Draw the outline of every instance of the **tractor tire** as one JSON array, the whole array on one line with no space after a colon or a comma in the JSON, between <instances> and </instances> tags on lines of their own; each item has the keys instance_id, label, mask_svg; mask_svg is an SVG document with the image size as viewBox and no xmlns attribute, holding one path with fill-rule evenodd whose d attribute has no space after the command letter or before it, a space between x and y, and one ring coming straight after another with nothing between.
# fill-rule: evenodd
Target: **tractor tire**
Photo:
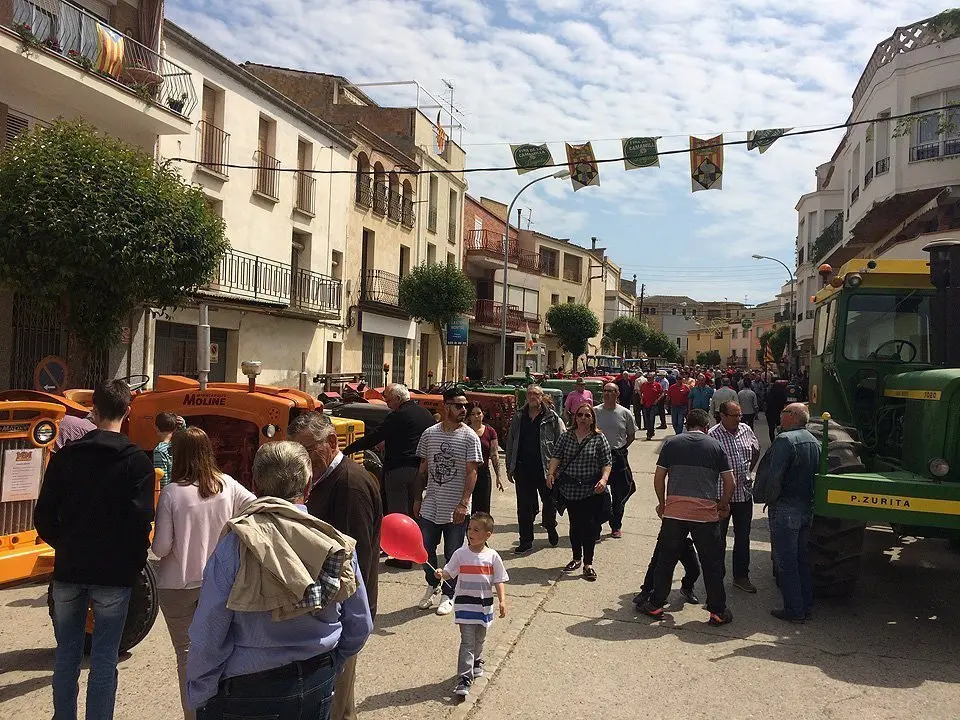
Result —
<instances>
[{"instance_id":1,"label":"tractor tire","mask_svg":"<svg viewBox=\"0 0 960 720\"><path fill-rule=\"evenodd\" d=\"M136 585L132 589L127 616L119 648L119 653L125 653L138 644L148 635L154 624L159 611L158 591L155 573L149 562L141 572ZM89 655L92 645L92 635L90 631L93 624L91 609L87 621L88 631L85 638L84 653ZM49 613L52 621L54 616L54 604L51 584L48 588L47 600Z\"/></svg>"}]
</instances>

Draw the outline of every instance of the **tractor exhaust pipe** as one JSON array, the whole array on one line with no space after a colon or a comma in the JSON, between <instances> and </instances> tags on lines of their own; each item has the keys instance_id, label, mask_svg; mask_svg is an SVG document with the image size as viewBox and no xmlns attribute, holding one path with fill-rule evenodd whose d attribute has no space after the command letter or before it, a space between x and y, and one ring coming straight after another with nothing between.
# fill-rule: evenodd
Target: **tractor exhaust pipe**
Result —
<instances>
[{"instance_id":1,"label":"tractor exhaust pipe","mask_svg":"<svg viewBox=\"0 0 960 720\"><path fill-rule=\"evenodd\" d=\"M945 237L926 244L922 249L930 255L930 279L937 292L933 304L932 356L935 362L947 368L960 368L960 239L953 237Z\"/></svg>"},{"instance_id":2,"label":"tractor exhaust pipe","mask_svg":"<svg viewBox=\"0 0 960 720\"><path fill-rule=\"evenodd\" d=\"M206 390L209 377L210 365L210 332L208 308L208 304L201 304L199 307L199 319L197 331L197 365L199 385L199 389L202 391Z\"/></svg>"}]
</instances>

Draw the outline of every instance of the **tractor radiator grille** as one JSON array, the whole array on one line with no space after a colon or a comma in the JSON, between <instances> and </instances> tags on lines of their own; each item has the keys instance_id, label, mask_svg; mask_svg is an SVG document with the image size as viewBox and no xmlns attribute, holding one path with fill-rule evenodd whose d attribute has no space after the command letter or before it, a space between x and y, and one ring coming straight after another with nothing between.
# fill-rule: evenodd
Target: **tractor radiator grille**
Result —
<instances>
[{"instance_id":1,"label":"tractor radiator grille","mask_svg":"<svg viewBox=\"0 0 960 720\"><path fill-rule=\"evenodd\" d=\"M34 529L34 509L36 504L35 500L0 503L0 536L9 535ZM3 481L3 465L2 460L3 454L6 450L21 449L29 449L34 447L27 438L0 440L0 491L2 491Z\"/></svg>"}]
</instances>

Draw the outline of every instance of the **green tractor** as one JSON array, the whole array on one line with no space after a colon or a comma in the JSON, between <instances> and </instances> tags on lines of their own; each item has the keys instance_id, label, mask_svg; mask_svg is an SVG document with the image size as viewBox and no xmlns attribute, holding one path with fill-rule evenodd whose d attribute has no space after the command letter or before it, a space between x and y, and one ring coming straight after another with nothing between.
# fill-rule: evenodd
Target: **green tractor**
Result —
<instances>
[{"instance_id":1,"label":"green tractor","mask_svg":"<svg viewBox=\"0 0 960 720\"><path fill-rule=\"evenodd\" d=\"M810 382L811 429L824 444L820 471L815 484L815 513L810 545L815 575L815 588L820 597L851 594L858 578L866 525L889 524L899 536L947 538L955 544L960 537L960 240L950 238L927 243L930 260L850 260L817 295ZM832 272L829 266L820 266L825 279Z\"/></svg>"}]
</instances>

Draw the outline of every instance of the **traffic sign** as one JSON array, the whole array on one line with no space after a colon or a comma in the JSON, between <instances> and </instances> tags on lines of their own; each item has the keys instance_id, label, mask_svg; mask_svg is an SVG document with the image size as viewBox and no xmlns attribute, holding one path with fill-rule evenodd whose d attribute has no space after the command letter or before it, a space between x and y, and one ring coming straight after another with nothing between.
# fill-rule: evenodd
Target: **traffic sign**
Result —
<instances>
[{"instance_id":1,"label":"traffic sign","mask_svg":"<svg viewBox=\"0 0 960 720\"><path fill-rule=\"evenodd\" d=\"M743 318L741 322L741 327L746 330L748 330L752 327L753 323L751 319L747 318Z\"/></svg>"},{"instance_id":2,"label":"traffic sign","mask_svg":"<svg viewBox=\"0 0 960 720\"><path fill-rule=\"evenodd\" d=\"M49 392L61 395L67 386L68 372L66 361L59 357L50 355L42 359L35 368L34 377L34 389L41 391Z\"/></svg>"}]
</instances>

